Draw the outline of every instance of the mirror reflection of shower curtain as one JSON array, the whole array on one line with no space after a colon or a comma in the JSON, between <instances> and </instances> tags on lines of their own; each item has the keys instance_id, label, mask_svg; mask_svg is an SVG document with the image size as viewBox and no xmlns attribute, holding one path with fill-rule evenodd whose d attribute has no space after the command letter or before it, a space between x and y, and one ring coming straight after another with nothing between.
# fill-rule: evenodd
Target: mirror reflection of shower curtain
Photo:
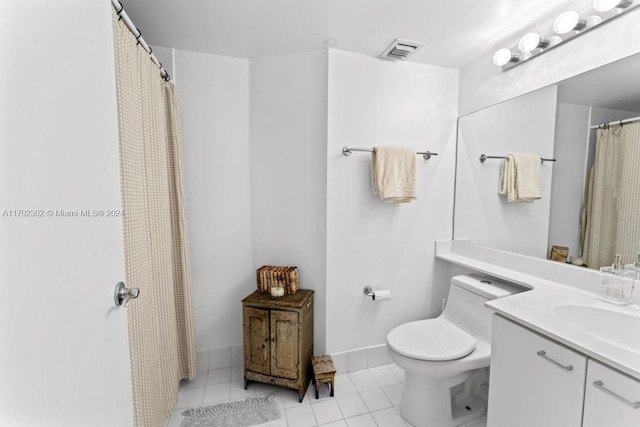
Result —
<instances>
[{"instance_id":1,"label":"mirror reflection of shower curtain","mask_svg":"<svg viewBox=\"0 0 640 427\"><path fill-rule=\"evenodd\" d=\"M640 249L640 123L636 122L621 126L617 125L607 129L598 129L595 159L589 177L588 186L583 215L583 260L590 268L598 268L612 264L615 254L620 253L625 264L634 262Z\"/></svg>"},{"instance_id":2,"label":"mirror reflection of shower curtain","mask_svg":"<svg viewBox=\"0 0 640 427\"><path fill-rule=\"evenodd\" d=\"M195 377L196 357L192 315L190 281L182 177L181 141L174 86L160 78L160 70L154 65L142 47L137 46L135 37L113 13L114 41L119 134L121 186L122 197L126 284L140 289L140 296L127 305L127 312L134 421L136 426L163 426L175 406L180 379Z\"/></svg>"}]
</instances>

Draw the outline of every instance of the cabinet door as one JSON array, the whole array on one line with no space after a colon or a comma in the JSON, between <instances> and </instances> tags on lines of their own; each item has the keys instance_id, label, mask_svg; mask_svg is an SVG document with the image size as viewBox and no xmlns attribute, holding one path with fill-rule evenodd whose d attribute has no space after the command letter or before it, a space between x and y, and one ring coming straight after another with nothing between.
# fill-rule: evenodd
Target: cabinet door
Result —
<instances>
[{"instance_id":1,"label":"cabinet door","mask_svg":"<svg viewBox=\"0 0 640 427\"><path fill-rule=\"evenodd\" d=\"M581 355L499 316L494 315L492 330L492 351L489 390L488 427L580 427L582 419L584 384L586 373L586 358Z\"/></svg>"},{"instance_id":2,"label":"cabinet door","mask_svg":"<svg viewBox=\"0 0 640 427\"><path fill-rule=\"evenodd\" d=\"M298 320L298 313L294 312L273 310L271 312L271 375L284 378L293 379L298 379L298 357L299 353Z\"/></svg>"},{"instance_id":3,"label":"cabinet door","mask_svg":"<svg viewBox=\"0 0 640 427\"><path fill-rule=\"evenodd\" d=\"M270 362L269 353L270 349L269 342L269 311L249 307L245 307L244 312L243 326L244 328L244 347L245 369L253 372L270 375Z\"/></svg>"},{"instance_id":4,"label":"cabinet door","mask_svg":"<svg viewBox=\"0 0 640 427\"><path fill-rule=\"evenodd\" d=\"M640 382L592 360L589 360L587 374L586 391L583 427L635 427L640 426Z\"/></svg>"}]
</instances>

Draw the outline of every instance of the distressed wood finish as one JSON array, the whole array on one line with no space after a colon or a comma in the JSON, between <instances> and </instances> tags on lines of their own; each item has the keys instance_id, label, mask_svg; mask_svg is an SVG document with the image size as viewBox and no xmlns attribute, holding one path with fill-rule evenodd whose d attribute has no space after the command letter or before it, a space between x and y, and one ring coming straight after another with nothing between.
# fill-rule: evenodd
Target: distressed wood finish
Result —
<instances>
[{"instance_id":1,"label":"distressed wood finish","mask_svg":"<svg viewBox=\"0 0 640 427\"><path fill-rule=\"evenodd\" d=\"M334 383L336 370L330 355L324 355L312 357L312 363L314 374L314 380L316 391L316 399L319 399L319 388L320 384L330 384L330 394L333 398L335 390L335 385Z\"/></svg>"},{"instance_id":2,"label":"distressed wood finish","mask_svg":"<svg viewBox=\"0 0 640 427\"><path fill-rule=\"evenodd\" d=\"M246 307L243 316L245 360L245 366L252 371L266 375L270 375L270 358L269 356L271 348L269 338L269 311Z\"/></svg>"},{"instance_id":3,"label":"distressed wood finish","mask_svg":"<svg viewBox=\"0 0 640 427\"><path fill-rule=\"evenodd\" d=\"M256 291L243 300L244 352L244 368L245 388L251 380L298 390L300 403L302 401L313 375L311 361L313 354L313 291L300 289L296 294L286 296L279 300L274 300L268 295Z\"/></svg>"},{"instance_id":4,"label":"distressed wood finish","mask_svg":"<svg viewBox=\"0 0 640 427\"><path fill-rule=\"evenodd\" d=\"M271 310L271 375L295 380L298 376L298 348L299 344L298 333L298 313L290 311Z\"/></svg>"}]
</instances>

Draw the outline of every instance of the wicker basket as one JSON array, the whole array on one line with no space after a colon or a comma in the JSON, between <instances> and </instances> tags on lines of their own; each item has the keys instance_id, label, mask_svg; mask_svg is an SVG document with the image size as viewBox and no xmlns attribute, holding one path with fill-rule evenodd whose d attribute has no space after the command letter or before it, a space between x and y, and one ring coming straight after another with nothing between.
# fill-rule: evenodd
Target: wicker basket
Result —
<instances>
[{"instance_id":1,"label":"wicker basket","mask_svg":"<svg viewBox=\"0 0 640 427\"><path fill-rule=\"evenodd\" d=\"M270 293L271 287L276 286L283 287L284 289L285 295L293 295L299 290L299 283L297 267L267 266L263 266L256 270L257 286L258 291L264 293Z\"/></svg>"}]
</instances>

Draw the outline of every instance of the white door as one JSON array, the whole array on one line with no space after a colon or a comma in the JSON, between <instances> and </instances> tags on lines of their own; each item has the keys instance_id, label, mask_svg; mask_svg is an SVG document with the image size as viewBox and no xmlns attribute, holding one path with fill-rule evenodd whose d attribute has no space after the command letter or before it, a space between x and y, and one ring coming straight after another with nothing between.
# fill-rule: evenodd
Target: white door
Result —
<instances>
[{"instance_id":1,"label":"white door","mask_svg":"<svg viewBox=\"0 0 640 427\"><path fill-rule=\"evenodd\" d=\"M112 294L117 281L124 280L124 266L121 217L107 215L107 211L120 209L120 187L110 2L101 0L2 0L0 6L0 203L0 426L103 426L116 427L132 425L130 377L125 309L115 307ZM79 216L87 208L92 216Z\"/></svg>"}]
</instances>

